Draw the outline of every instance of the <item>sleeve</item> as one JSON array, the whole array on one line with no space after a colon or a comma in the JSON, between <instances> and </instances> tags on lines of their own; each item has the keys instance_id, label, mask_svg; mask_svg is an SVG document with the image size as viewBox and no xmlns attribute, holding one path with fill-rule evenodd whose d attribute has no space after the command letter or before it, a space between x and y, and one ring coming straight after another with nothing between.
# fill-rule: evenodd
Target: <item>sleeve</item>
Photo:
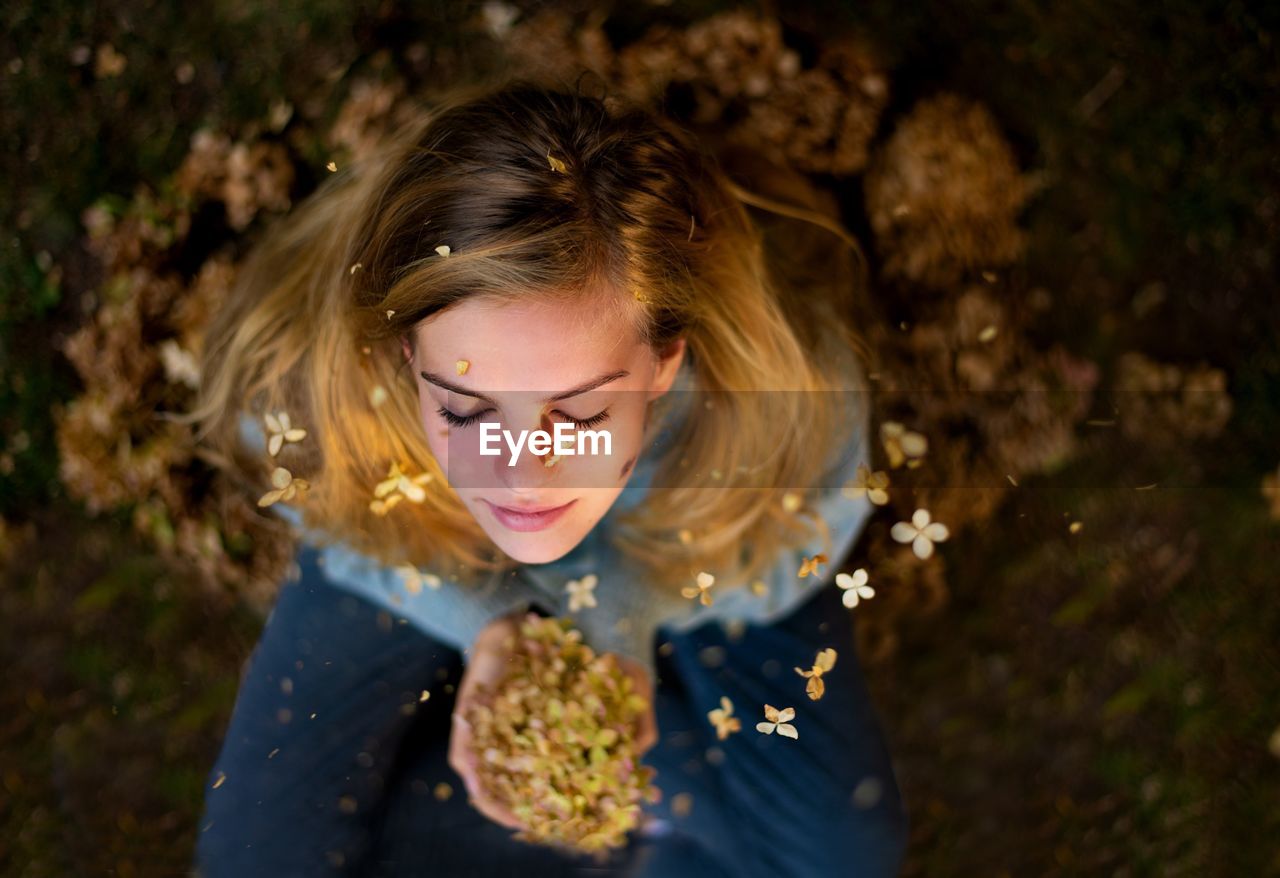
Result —
<instances>
[{"instance_id":1,"label":"sleeve","mask_svg":"<svg viewBox=\"0 0 1280 878\"><path fill-rule=\"evenodd\" d=\"M367 852L383 801L383 791L405 734L420 711L444 708L447 699L420 696L459 678L461 661L459 653L409 625L399 624L387 610L324 582L314 548L303 546L298 555L301 578L283 586L245 670L225 738L205 789L204 813L197 830L196 865L202 878L249 875L303 876L349 873Z\"/></svg>"},{"instance_id":2,"label":"sleeve","mask_svg":"<svg viewBox=\"0 0 1280 878\"><path fill-rule=\"evenodd\" d=\"M749 878L784 875L805 878L824 876L896 876L906 848L907 820L887 748L856 656L851 612L844 608L836 589L819 590L788 616L769 624L748 624L739 637L730 638L721 625L712 624L669 636L671 662L693 710L702 745L720 752L712 765L725 822L737 836L732 847L741 855L733 874ZM819 648L835 647L838 661L824 676L826 691L822 698L812 702L805 693L806 680L793 669L810 667ZM755 725L765 719L763 705L795 709L796 739L761 733ZM706 714L728 696L742 729L720 742Z\"/></svg>"}]
</instances>

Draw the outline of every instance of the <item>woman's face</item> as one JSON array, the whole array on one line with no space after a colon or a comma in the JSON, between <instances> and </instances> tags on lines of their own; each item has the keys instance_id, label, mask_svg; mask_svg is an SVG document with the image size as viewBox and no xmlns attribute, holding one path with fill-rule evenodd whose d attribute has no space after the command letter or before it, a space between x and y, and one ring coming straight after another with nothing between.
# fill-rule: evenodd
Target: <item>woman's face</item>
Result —
<instances>
[{"instance_id":1,"label":"woman's face","mask_svg":"<svg viewBox=\"0 0 1280 878\"><path fill-rule=\"evenodd\" d=\"M607 512L625 486L640 456L648 403L669 390L684 355L682 339L658 355L639 337L625 316L600 299L573 308L543 300L509 303L478 299L454 305L415 326L413 348L405 338L402 345L418 385L420 414L430 447L455 491L487 534L507 554L521 563L548 563L572 550ZM570 453L558 456L543 446L529 447L536 430L554 439L558 430Z\"/></svg>"}]
</instances>

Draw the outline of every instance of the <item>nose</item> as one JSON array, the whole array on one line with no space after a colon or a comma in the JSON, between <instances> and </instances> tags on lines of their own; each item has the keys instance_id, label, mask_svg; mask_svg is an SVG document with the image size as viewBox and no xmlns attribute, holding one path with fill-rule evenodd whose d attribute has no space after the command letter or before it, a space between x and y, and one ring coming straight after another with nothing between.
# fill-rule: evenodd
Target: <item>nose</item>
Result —
<instances>
[{"instance_id":1,"label":"nose","mask_svg":"<svg viewBox=\"0 0 1280 878\"><path fill-rule=\"evenodd\" d=\"M559 469L559 464L553 467L546 467L546 460L554 454L553 449L544 454L536 454L528 447L535 431L542 430L554 438L554 422L546 412L541 412L531 425L523 423L506 427L518 439L521 429L528 429L524 444L514 466L508 465L511 459L510 453L506 453L494 459L495 476L498 484L514 495L534 495L553 482Z\"/></svg>"}]
</instances>

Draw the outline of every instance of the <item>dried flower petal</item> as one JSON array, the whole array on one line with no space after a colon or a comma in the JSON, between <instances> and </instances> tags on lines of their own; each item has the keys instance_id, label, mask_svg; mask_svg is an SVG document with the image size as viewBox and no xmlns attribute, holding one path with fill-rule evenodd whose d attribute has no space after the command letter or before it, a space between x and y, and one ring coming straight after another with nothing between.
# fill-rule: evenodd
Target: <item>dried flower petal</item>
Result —
<instances>
[{"instance_id":1,"label":"dried flower petal","mask_svg":"<svg viewBox=\"0 0 1280 878\"><path fill-rule=\"evenodd\" d=\"M820 564L825 563L828 559L825 554L819 553L812 557L803 557L801 566L798 572L799 578L805 578L811 574L818 575L818 568Z\"/></svg>"}]
</instances>

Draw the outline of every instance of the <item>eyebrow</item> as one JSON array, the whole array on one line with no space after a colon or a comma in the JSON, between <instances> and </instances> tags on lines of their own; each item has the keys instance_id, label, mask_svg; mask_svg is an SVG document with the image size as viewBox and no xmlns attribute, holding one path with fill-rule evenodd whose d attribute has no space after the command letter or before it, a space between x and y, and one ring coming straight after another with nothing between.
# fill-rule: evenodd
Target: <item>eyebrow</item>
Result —
<instances>
[{"instance_id":1,"label":"eyebrow","mask_svg":"<svg viewBox=\"0 0 1280 878\"><path fill-rule=\"evenodd\" d=\"M560 393L544 398L541 402L552 402L564 400L590 391L610 382L629 376L629 370L621 370L601 375L583 384ZM493 399L476 391L467 389L448 380L437 374L428 372L424 370L419 373L424 379L449 391L483 400L493 405L497 404Z\"/></svg>"}]
</instances>

